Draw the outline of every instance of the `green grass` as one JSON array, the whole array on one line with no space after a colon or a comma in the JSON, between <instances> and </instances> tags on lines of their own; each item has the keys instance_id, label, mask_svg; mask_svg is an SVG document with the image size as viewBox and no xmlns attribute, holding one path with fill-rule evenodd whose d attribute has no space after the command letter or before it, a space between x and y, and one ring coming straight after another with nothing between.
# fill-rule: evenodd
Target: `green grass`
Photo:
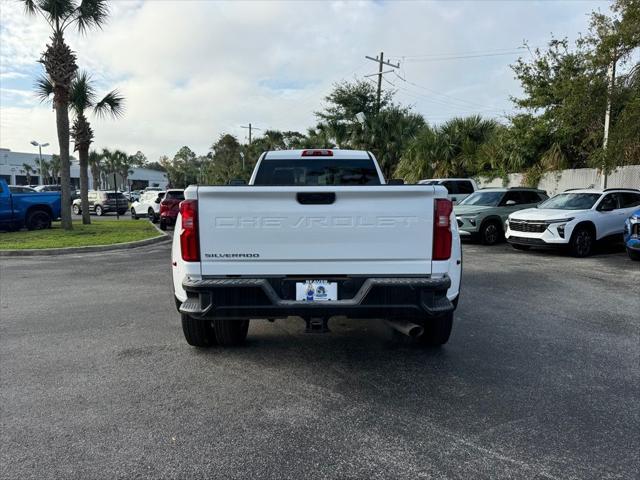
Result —
<instances>
[{"instance_id":1,"label":"green grass","mask_svg":"<svg viewBox=\"0 0 640 480\"><path fill-rule=\"evenodd\" d=\"M141 220L137 221L128 218L119 220L94 220L91 225L84 225L78 221L74 221L72 231L66 231L61 228L59 222L55 222L51 229L32 231L0 232L0 250L17 249L36 249L107 245L141 240L159 236L158 231L147 221Z\"/></svg>"}]
</instances>

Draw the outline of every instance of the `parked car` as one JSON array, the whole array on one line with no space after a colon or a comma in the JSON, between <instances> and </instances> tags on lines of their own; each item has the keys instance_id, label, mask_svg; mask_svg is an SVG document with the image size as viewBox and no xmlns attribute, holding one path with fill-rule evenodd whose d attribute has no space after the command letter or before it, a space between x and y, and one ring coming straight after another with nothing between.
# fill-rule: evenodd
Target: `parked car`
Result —
<instances>
[{"instance_id":1,"label":"parked car","mask_svg":"<svg viewBox=\"0 0 640 480\"><path fill-rule=\"evenodd\" d=\"M40 185L33 188L39 193L50 192L62 192L62 185L52 184L50 185ZM70 198L72 202L80 197L80 190L73 188L70 191Z\"/></svg>"},{"instance_id":2,"label":"parked car","mask_svg":"<svg viewBox=\"0 0 640 480\"><path fill-rule=\"evenodd\" d=\"M624 228L623 237L626 249L629 256L632 260L640 260L640 209L635 211L626 219Z\"/></svg>"},{"instance_id":3,"label":"parked car","mask_svg":"<svg viewBox=\"0 0 640 480\"><path fill-rule=\"evenodd\" d=\"M61 192L61 186L59 185L40 185L35 187L35 190L39 192Z\"/></svg>"},{"instance_id":4,"label":"parked car","mask_svg":"<svg viewBox=\"0 0 640 480\"><path fill-rule=\"evenodd\" d=\"M460 232L461 238L470 238L479 240L486 245L493 245L504 239L504 225L508 215L516 211L532 207L544 200L548 199L546 192L537 189L520 187L514 188L491 188L479 190L467 197L460 203L454 207L454 211Z\"/></svg>"},{"instance_id":5,"label":"parked car","mask_svg":"<svg viewBox=\"0 0 640 480\"><path fill-rule=\"evenodd\" d=\"M141 217L146 217L153 223L157 223L160 217L160 204L166 192L164 191L149 190L143 193L138 201L133 203L130 208L132 218L136 220Z\"/></svg>"},{"instance_id":6,"label":"parked car","mask_svg":"<svg viewBox=\"0 0 640 480\"><path fill-rule=\"evenodd\" d=\"M419 181L418 184L435 185L442 185L448 190L448 197L454 204L457 204L473 193L478 190L477 184L473 179L465 178L448 178L444 179L428 179Z\"/></svg>"},{"instance_id":7,"label":"parked car","mask_svg":"<svg viewBox=\"0 0 640 480\"><path fill-rule=\"evenodd\" d=\"M170 226L174 226L179 212L179 203L185 199L184 194L184 189L173 189L167 191L164 197L160 203L160 207L159 214L160 212L159 226L161 230L165 230Z\"/></svg>"},{"instance_id":8,"label":"parked car","mask_svg":"<svg viewBox=\"0 0 640 480\"><path fill-rule=\"evenodd\" d=\"M95 214L101 216L107 213L116 212L120 215L122 215L127 211L128 205L128 201L122 192L92 190L88 192L88 197L90 212ZM82 207L80 198L73 201L72 208L73 213L77 215L81 214Z\"/></svg>"},{"instance_id":9,"label":"parked car","mask_svg":"<svg viewBox=\"0 0 640 480\"><path fill-rule=\"evenodd\" d=\"M127 196L128 200L132 203L139 200L140 196L140 195L139 191L133 190L130 192L125 192L125 196Z\"/></svg>"},{"instance_id":10,"label":"parked car","mask_svg":"<svg viewBox=\"0 0 640 480\"><path fill-rule=\"evenodd\" d=\"M9 185L9 189L11 193L38 193L34 188L27 186L26 186Z\"/></svg>"},{"instance_id":11,"label":"parked car","mask_svg":"<svg viewBox=\"0 0 640 480\"><path fill-rule=\"evenodd\" d=\"M239 344L245 340L250 319L269 319L298 316L306 321L307 331L328 332L327 321L334 316L369 319L384 318L391 327L425 346L440 346L448 341L458 298L462 264L460 241L451 203L444 188L436 185L387 185L373 154L363 151L318 149L314 150L271 151L261 154L248 186L191 186L186 189L177 221L180 226L173 238L172 253L174 295L181 315L184 335L189 344L202 347Z\"/></svg>"},{"instance_id":12,"label":"parked car","mask_svg":"<svg viewBox=\"0 0 640 480\"><path fill-rule=\"evenodd\" d=\"M0 224L3 228L11 230L25 227L30 230L50 228L52 221L60 218L61 204L61 197L59 192L47 192L43 193L24 191L12 191L6 181L0 178ZM20 190L29 187L19 187Z\"/></svg>"},{"instance_id":13,"label":"parked car","mask_svg":"<svg viewBox=\"0 0 640 480\"><path fill-rule=\"evenodd\" d=\"M640 189L582 189L568 190L551 198L534 208L520 211L510 215L507 222L507 230L505 235L509 243L516 249L527 250L533 247L567 247L572 255L579 257L585 257L591 254L596 241L613 236L619 237L624 231L625 220L640 206Z\"/></svg>"}]
</instances>

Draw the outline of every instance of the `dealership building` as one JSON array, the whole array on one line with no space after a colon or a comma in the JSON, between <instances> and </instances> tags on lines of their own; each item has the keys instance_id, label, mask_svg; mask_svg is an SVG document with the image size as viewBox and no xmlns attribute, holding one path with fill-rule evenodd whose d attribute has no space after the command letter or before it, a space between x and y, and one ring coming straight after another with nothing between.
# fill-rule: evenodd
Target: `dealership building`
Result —
<instances>
[{"instance_id":1,"label":"dealership building","mask_svg":"<svg viewBox=\"0 0 640 480\"><path fill-rule=\"evenodd\" d=\"M4 179L10 185L42 185L46 183L39 172L39 153L15 152L5 148L0 148L0 178ZM136 190L148 187L158 187L165 188L168 183L167 177L165 172L144 168L132 168L132 172L128 177L126 186L122 181L121 177L117 176L118 188ZM75 157L71 157L71 181L75 188L79 188L79 168L78 161ZM108 184L108 188L113 188L113 175L109 175L104 177ZM41 154L44 161L51 162L52 155ZM93 179L89 171L89 188L94 190ZM31 166L31 171L28 176L25 165Z\"/></svg>"}]
</instances>

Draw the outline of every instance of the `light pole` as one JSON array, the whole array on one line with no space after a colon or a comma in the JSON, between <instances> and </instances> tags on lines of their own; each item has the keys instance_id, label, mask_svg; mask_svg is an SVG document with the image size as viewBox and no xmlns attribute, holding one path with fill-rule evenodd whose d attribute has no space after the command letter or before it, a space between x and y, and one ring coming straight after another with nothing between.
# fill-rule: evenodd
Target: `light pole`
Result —
<instances>
[{"instance_id":1,"label":"light pole","mask_svg":"<svg viewBox=\"0 0 640 480\"><path fill-rule=\"evenodd\" d=\"M42 162L42 148L45 147L49 146L49 143L42 143L42 144L34 140L30 142L32 146L37 146L39 150L39 178L42 185L44 181L43 179Z\"/></svg>"}]
</instances>

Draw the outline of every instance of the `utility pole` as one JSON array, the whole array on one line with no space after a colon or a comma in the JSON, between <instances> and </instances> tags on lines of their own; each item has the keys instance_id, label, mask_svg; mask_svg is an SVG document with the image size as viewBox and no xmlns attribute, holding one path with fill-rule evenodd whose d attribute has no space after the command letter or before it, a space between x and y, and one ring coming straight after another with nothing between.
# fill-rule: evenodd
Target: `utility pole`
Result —
<instances>
[{"instance_id":1,"label":"utility pole","mask_svg":"<svg viewBox=\"0 0 640 480\"><path fill-rule=\"evenodd\" d=\"M249 123L248 126L241 126L241 128L243 128L248 129L249 133L248 139L249 141L249 145L253 144L252 143L252 130L261 130L260 128L252 127L252 123ZM242 158L242 170L244 173L245 167L245 158L244 154L241 154Z\"/></svg>"},{"instance_id":2,"label":"utility pole","mask_svg":"<svg viewBox=\"0 0 640 480\"><path fill-rule=\"evenodd\" d=\"M254 127L253 128L251 123L249 123L248 126L241 126L241 128L244 128L249 130L249 135L248 140L249 138L249 145L251 145L252 141L252 130L261 130L261 129Z\"/></svg>"},{"instance_id":3,"label":"utility pole","mask_svg":"<svg viewBox=\"0 0 640 480\"><path fill-rule=\"evenodd\" d=\"M604 128L603 145L602 183L601 181L603 190L607 188L607 182L608 178L607 167L606 154L608 142L610 121L610 117L612 97L615 79L616 59L616 53L614 52L613 58L608 68L607 74L608 78L607 103L605 114Z\"/></svg>"},{"instance_id":4,"label":"utility pole","mask_svg":"<svg viewBox=\"0 0 640 480\"><path fill-rule=\"evenodd\" d=\"M378 73L367 75L364 77L378 76L377 87L377 96L376 109L378 113L380 111L381 103L381 99L382 77L385 73L390 73L394 70L383 71L383 65L398 69L400 67L399 62L397 65L384 61L384 53L381 51L380 55L374 58L369 56L365 56L365 58L374 61L379 64L379 68Z\"/></svg>"}]
</instances>

